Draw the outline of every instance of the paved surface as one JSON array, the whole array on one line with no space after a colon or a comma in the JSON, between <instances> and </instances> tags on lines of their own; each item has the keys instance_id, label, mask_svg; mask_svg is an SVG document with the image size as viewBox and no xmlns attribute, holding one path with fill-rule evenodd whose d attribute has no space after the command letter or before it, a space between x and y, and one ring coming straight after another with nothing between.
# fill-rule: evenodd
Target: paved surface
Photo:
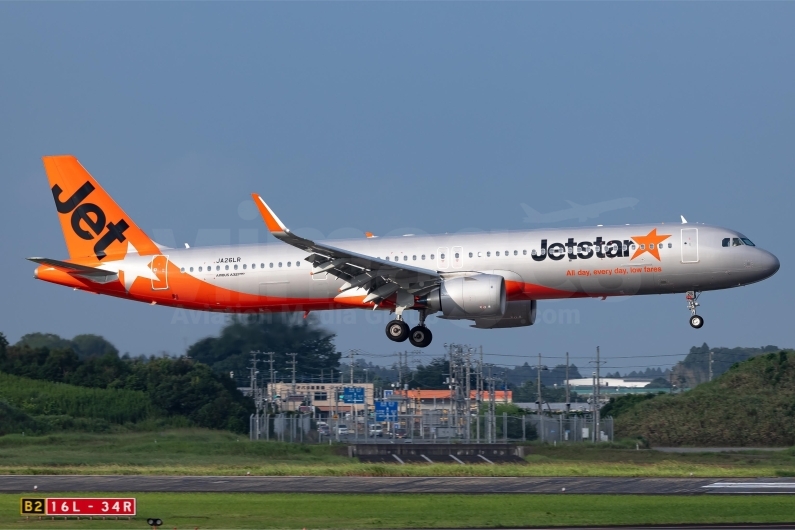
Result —
<instances>
[{"instance_id":1,"label":"paved surface","mask_svg":"<svg viewBox=\"0 0 795 530\"><path fill-rule=\"evenodd\" d=\"M782 451L789 449L789 447L715 447L705 447L701 448L687 447L654 447L653 450L669 453L708 453L731 452L765 451L769 452Z\"/></svg>"},{"instance_id":2,"label":"paved surface","mask_svg":"<svg viewBox=\"0 0 795 530\"><path fill-rule=\"evenodd\" d=\"M536 527L532 530L647 530L651 529L656 530L795 530L795 524L787 523L779 524L737 524L715 525L682 525L678 526L662 525L640 526L624 526L576 527L550 527L552 528ZM485 530L494 530L492 529L482 529Z\"/></svg>"},{"instance_id":3,"label":"paved surface","mask_svg":"<svg viewBox=\"0 0 795 530\"><path fill-rule=\"evenodd\" d=\"M38 493L55 492L242 492L367 493L547 493L600 494L795 494L795 479L758 480L681 479L647 478L469 477L297 477L227 476L223 477L201 476L159 476L7 475L0 477L0 492L14 493L33 492L36 485Z\"/></svg>"}]
</instances>

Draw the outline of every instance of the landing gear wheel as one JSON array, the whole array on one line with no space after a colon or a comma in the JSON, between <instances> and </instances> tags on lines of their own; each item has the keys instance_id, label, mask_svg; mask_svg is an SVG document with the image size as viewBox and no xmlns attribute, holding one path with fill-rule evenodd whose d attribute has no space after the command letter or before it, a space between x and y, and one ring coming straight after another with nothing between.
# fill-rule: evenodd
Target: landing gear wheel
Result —
<instances>
[{"instance_id":1,"label":"landing gear wheel","mask_svg":"<svg viewBox=\"0 0 795 530\"><path fill-rule=\"evenodd\" d=\"M704 323L704 318L698 315L693 315L690 319L690 324L693 328L698 329L702 327Z\"/></svg>"},{"instance_id":2,"label":"landing gear wheel","mask_svg":"<svg viewBox=\"0 0 795 530\"><path fill-rule=\"evenodd\" d=\"M427 347L431 343L432 339L432 335L431 331L427 327L421 326L417 326L412 328L409 336L409 341L413 346L422 348Z\"/></svg>"},{"instance_id":3,"label":"landing gear wheel","mask_svg":"<svg viewBox=\"0 0 795 530\"><path fill-rule=\"evenodd\" d=\"M386 334L389 339L396 342L402 342L409 338L410 331L408 325L401 320L393 320L388 323L386 327Z\"/></svg>"}]
</instances>

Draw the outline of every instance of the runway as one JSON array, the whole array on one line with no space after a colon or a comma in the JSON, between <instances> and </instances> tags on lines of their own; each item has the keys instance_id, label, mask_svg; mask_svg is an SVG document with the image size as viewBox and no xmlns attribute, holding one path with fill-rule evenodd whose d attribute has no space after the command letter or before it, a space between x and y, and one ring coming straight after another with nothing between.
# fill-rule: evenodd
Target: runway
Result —
<instances>
[{"instance_id":1,"label":"runway","mask_svg":"<svg viewBox=\"0 0 795 530\"><path fill-rule=\"evenodd\" d=\"M195 476L93 475L0 475L0 493L26 493L35 491L39 493L56 492L218 492L299 493L451 493L474 494L497 493L577 494L654 494L661 495L736 494L795 494L795 479L720 479L696 478L544 477L284 477L262 476Z\"/></svg>"}]
</instances>

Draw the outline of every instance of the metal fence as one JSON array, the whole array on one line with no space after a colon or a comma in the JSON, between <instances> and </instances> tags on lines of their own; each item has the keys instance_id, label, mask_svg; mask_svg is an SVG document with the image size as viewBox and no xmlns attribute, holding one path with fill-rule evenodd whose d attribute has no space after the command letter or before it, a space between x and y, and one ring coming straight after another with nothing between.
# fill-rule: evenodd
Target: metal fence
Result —
<instances>
[{"instance_id":1,"label":"metal fence","mask_svg":"<svg viewBox=\"0 0 795 530\"><path fill-rule=\"evenodd\" d=\"M398 443L443 443L447 442L492 443L519 442L537 440L548 443L613 442L613 419L609 417L600 419L598 427L590 415L555 416L521 415L472 415L468 417L455 417L442 410L432 410L419 414L400 414L385 422L375 422L372 417L341 415L337 419L317 420L306 414L274 414L250 415L250 439L255 440L270 440L299 443L327 443L332 441L348 443L375 443L389 440Z\"/></svg>"}]
</instances>

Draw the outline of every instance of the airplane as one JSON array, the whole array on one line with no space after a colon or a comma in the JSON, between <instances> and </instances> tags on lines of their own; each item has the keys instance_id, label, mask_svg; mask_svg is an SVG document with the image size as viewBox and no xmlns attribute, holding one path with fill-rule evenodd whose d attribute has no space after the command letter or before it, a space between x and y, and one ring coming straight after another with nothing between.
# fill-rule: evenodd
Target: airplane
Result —
<instances>
[{"instance_id":1,"label":"airplane","mask_svg":"<svg viewBox=\"0 0 795 530\"><path fill-rule=\"evenodd\" d=\"M596 218L601 214L607 212L630 207L633 208L640 200L627 197L583 205L578 204L572 201L566 200L571 208L543 214L524 203L519 204L527 215L523 220L527 223L552 223L570 219L577 219L581 222L585 221L589 218Z\"/></svg>"},{"instance_id":2,"label":"airplane","mask_svg":"<svg viewBox=\"0 0 795 530\"><path fill-rule=\"evenodd\" d=\"M530 326L535 322L538 300L685 293L692 328L702 328L705 319L696 312L701 292L743 286L763 280L778 272L780 260L735 230L700 224L654 224L541 229L472 234L416 235L323 241L314 241L292 233L259 195L251 195L266 226L278 243L201 248L167 248L154 242L125 213L72 155L44 156L43 160L69 254L69 259L27 258L39 265L33 273L37 279L84 291L159 305L204 311L246 313L358 309L391 311L395 316L386 326L387 337L396 342L410 341L415 347L427 347L433 339L425 318L432 313L443 319L468 320L474 328L494 329ZM403 318L406 310L418 310L420 324L410 329Z\"/></svg>"}]
</instances>

